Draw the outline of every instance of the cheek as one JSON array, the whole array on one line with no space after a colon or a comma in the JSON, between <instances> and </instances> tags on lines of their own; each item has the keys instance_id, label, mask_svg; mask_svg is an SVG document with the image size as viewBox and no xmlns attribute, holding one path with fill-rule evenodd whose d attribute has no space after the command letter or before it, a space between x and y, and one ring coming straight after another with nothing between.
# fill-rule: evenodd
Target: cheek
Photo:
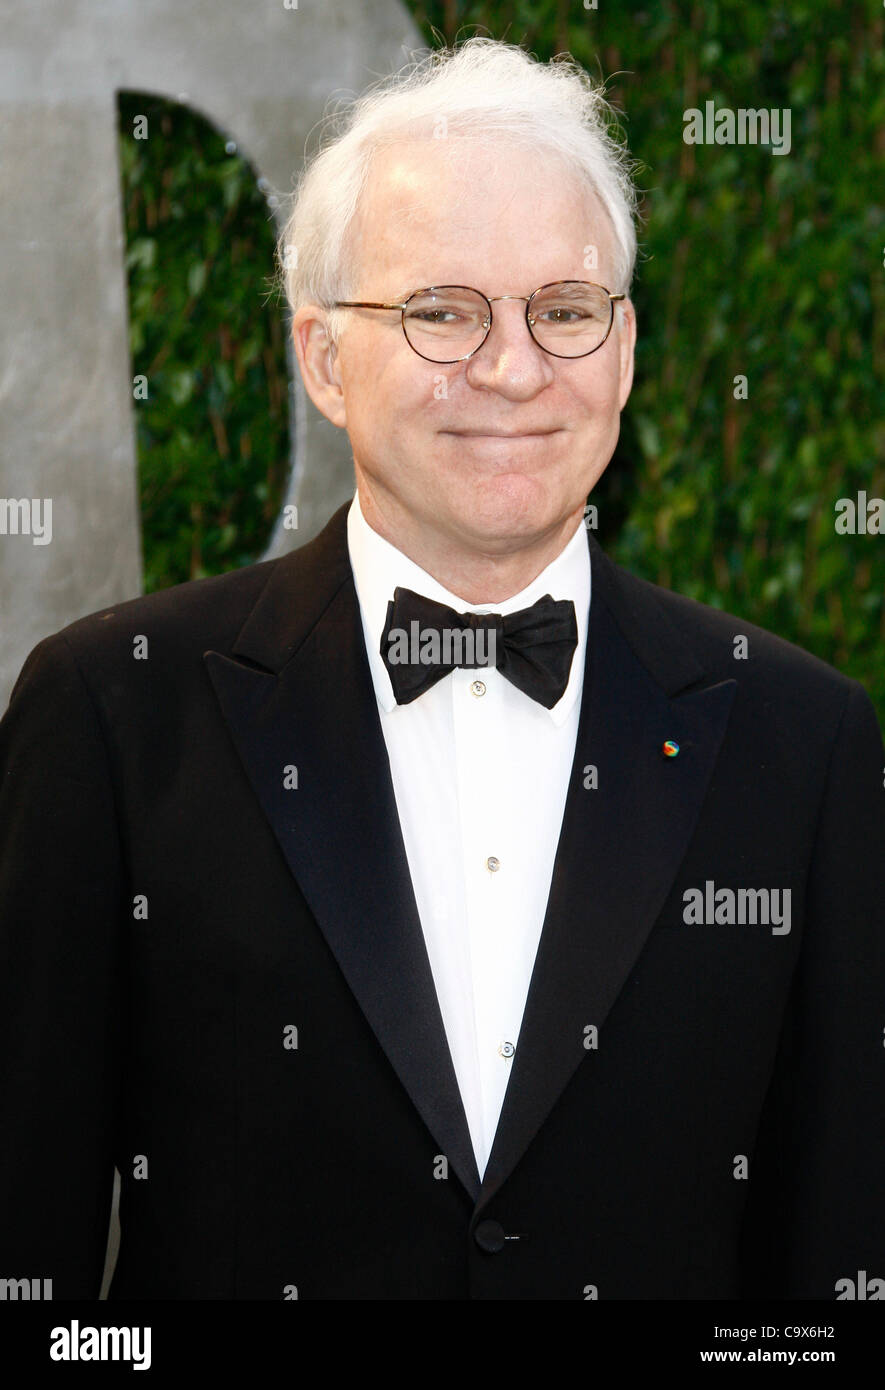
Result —
<instances>
[{"instance_id":1,"label":"cheek","mask_svg":"<svg viewBox=\"0 0 885 1390\"><path fill-rule=\"evenodd\" d=\"M426 383L416 378L414 371L398 372L393 363L379 369L364 369L362 383L350 377L345 378L347 408L347 429L355 453L366 463L371 458L378 470L390 465L400 468L403 460L418 457L417 451L443 426L447 401L434 395L434 382L429 377Z\"/></svg>"},{"instance_id":2,"label":"cheek","mask_svg":"<svg viewBox=\"0 0 885 1390\"><path fill-rule=\"evenodd\" d=\"M599 375L590 383L584 382L575 386L572 407L581 427L596 432L604 432L616 422L619 414L619 377L616 371Z\"/></svg>"},{"instance_id":3,"label":"cheek","mask_svg":"<svg viewBox=\"0 0 885 1390\"><path fill-rule=\"evenodd\" d=\"M356 439L367 440L389 433L396 423L404 397L401 383L402 373L397 370L397 354L371 339L367 341L363 335L353 333L341 346L339 357L340 382L346 407L348 432Z\"/></svg>"},{"instance_id":4,"label":"cheek","mask_svg":"<svg viewBox=\"0 0 885 1390\"><path fill-rule=\"evenodd\" d=\"M346 401L359 401L371 386L373 377L377 369L377 360L368 349L361 334L357 332L347 336L342 342L339 349L339 365L341 382Z\"/></svg>"}]
</instances>

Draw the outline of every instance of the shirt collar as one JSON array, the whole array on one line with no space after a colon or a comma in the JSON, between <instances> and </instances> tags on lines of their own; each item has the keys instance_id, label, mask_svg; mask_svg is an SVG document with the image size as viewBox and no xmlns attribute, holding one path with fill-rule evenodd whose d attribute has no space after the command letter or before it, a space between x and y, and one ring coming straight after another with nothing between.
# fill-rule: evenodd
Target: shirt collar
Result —
<instances>
[{"instance_id":1,"label":"shirt collar","mask_svg":"<svg viewBox=\"0 0 885 1390\"><path fill-rule=\"evenodd\" d=\"M571 599L575 606L578 640L565 693L548 713L556 726L563 725L582 690L591 587L590 555L583 520L563 550L529 585L513 597L496 604L469 604L452 593L380 535L365 521L356 492L347 516L347 536L349 555L359 602L371 674L377 699L386 712L398 707L380 651L388 604L397 586L408 588L459 612L498 612L506 614L528 607L548 592L555 599Z\"/></svg>"}]
</instances>

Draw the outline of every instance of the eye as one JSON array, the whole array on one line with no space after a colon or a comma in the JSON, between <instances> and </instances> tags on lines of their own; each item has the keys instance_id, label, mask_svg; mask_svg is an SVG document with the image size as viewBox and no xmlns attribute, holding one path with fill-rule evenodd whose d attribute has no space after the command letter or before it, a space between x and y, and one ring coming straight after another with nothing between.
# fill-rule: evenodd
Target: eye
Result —
<instances>
[{"instance_id":1,"label":"eye","mask_svg":"<svg viewBox=\"0 0 885 1390\"><path fill-rule=\"evenodd\" d=\"M576 308L573 306L558 305L545 307L541 312L540 317L547 322L557 324L571 324L591 316L585 310ZM536 319L537 315L532 317Z\"/></svg>"},{"instance_id":2,"label":"eye","mask_svg":"<svg viewBox=\"0 0 885 1390\"><path fill-rule=\"evenodd\" d=\"M407 315L408 318L433 325L441 325L451 322L461 317L454 309L441 307L423 309L412 311Z\"/></svg>"}]
</instances>

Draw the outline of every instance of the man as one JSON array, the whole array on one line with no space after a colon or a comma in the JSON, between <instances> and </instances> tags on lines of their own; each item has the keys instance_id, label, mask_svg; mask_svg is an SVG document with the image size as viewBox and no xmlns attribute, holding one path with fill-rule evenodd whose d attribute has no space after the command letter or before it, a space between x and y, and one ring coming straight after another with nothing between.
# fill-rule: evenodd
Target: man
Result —
<instances>
[{"instance_id":1,"label":"man","mask_svg":"<svg viewBox=\"0 0 885 1390\"><path fill-rule=\"evenodd\" d=\"M53 1278L55 1298L98 1295L114 1164L120 1169L122 1245L110 1297L245 1299L704 1299L836 1297L840 1280L885 1272L885 1201L882 1194L883 749L871 703L859 685L762 630L633 578L609 561L582 523L585 501L612 455L632 379L635 318L628 296L635 246L624 154L606 136L600 98L577 70L480 39L366 98L302 183L285 236L297 361L313 401L353 444L357 491L316 540L288 557L95 613L39 644L26 663L2 726L3 1167L1 1248L10 1272Z\"/></svg>"}]
</instances>

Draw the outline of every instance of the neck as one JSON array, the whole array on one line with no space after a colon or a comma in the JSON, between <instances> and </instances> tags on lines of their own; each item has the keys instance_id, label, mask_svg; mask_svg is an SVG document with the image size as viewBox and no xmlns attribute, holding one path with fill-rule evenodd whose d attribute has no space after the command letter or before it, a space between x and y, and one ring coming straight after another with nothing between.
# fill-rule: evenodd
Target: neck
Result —
<instances>
[{"instance_id":1,"label":"neck","mask_svg":"<svg viewBox=\"0 0 885 1390\"><path fill-rule=\"evenodd\" d=\"M544 534L511 542L506 550L496 551L471 547L458 538L431 530L395 506L380 505L375 495L360 482L358 488L360 508L368 525L451 593L471 605L500 604L523 590L560 554L572 538L583 514L583 503Z\"/></svg>"}]
</instances>

